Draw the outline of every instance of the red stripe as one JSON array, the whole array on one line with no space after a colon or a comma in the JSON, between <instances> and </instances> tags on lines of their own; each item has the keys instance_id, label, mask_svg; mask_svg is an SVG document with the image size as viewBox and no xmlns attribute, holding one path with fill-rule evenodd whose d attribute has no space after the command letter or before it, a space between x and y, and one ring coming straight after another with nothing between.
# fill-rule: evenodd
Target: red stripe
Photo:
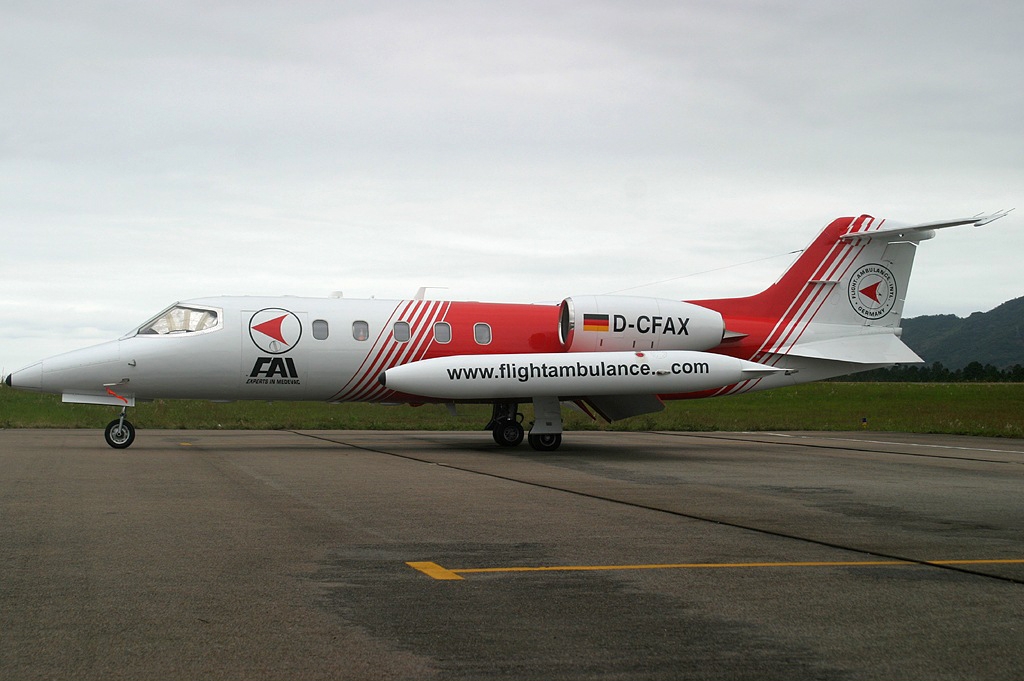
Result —
<instances>
[{"instance_id":1,"label":"red stripe","mask_svg":"<svg viewBox=\"0 0 1024 681\"><path fill-rule=\"evenodd\" d=\"M354 401L368 401L381 400L395 393L379 385L377 381L379 374L391 367L422 359L433 340L433 326L440 316L442 309L446 310L450 304L442 301L418 301L407 308L411 333L410 341L400 343L391 339L393 346L377 366L364 376L362 386L348 398Z\"/></svg>"},{"instance_id":2,"label":"red stripe","mask_svg":"<svg viewBox=\"0 0 1024 681\"><path fill-rule=\"evenodd\" d=\"M359 367L348 382L333 396L330 401L346 401L350 395L362 381L375 363L379 355L383 350L391 329L393 321L398 314L401 303L398 303L374 341Z\"/></svg>"},{"instance_id":3,"label":"red stripe","mask_svg":"<svg viewBox=\"0 0 1024 681\"><path fill-rule=\"evenodd\" d=\"M428 344L432 336L432 323L435 313L441 306L441 301L418 302L411 305L410 316L411 337L409 341L400 343L395 340L392 350L379 368L366 376L361 391L352 397L352 401L368 401L382 399L385 394L392 392L379 385L376 378L386 369L420 359L423 354L424 346Z\"/></svg>"},{"instance_id":4,"label":"red stripe","mask_svg":"<svg viewBox=\"0 0 1024 681\"><path fill-rule=\"evenodd\" d=\"M374 389L374 382L383 370L393 365L393 359L398 357L403 349L401 344L394 340L394 322L403 320L408 316L409 310L415 306L415 301L409 301L395 319L394 315L389 321L383 347L378 352L373 362L368 369L364 372L346 398L347 401L361 401L366 393Z\"/></svg>"},{"instance_id":5,"label":"red stripe","mask_svg":"<svg viewBox=\"0 0 1024 681\"><path fill-rule=\"evenodd\" d=\"M814 273L821 271L823 266L829 266L839 255L839 251L836 247L840 245L838 238L833 236L835 240L831 242L829 249L824 258L813 264L813 268L809 268L802 274L795 272L787 272L784 278L792 275L795 280L802 279L801 288L762 344L758 350L751 358L755 361L759 354L768 347L773 346L779 337L797 313L810 292L807 287L806 282L813 278ZM825 237L826 231L819 238ZM839 228L833 231L838 232Z\"/></svg>"},{"instance_id":6,"label":"red stripe","mask_svg":"<svg viewBox=\"0 0 1024 681\"><path fill-rule=\"evenodd\" d=\"M833 270L827 279L834 280L841 280L854 266L858 261L863 252L866 247L866 243L854 249L850 249L847 254L849 256L837 262ZM788 345L795 345L806 330L828 298L835 291L835 287L827 290L823 289L824 294L814 311L792 341L780 345L778 349L782 349ZM868 232L870 225L863 230ZM842 272L838 271L842 266Z\"/></svg>"},{"instance_id":7,"label":"red stripe","mask_svg":"<svg viewBox=\"0 0 1024 681\"><path fill-rule=\"evenodd\" d=\"M765 340L751 358L754 361L759 361L767 349L776 346L780 337L784 334L792 321L800 312L806 299L810 296L815 286L805 283L799 293L794 299L768 335ZM829 263L838 256L834 245L826 259Z\"/></svg>"},{"instance_id":8,"label":"red stripe","mask_svg":"<svg viewBox=\"0 0 1024 681\"><path fill-rule=\"evenodd\" d=\"M776 366L782 361L786 348L796 344L809 327L835 288L828 289L822 288L818 291L823 294L818 301L811 301L800 316L799 320L792 322L788 332L782 340L771 345L770 349L761 358L769 354L774 356L769 365ZM867 244L863 244L857 247L847 249L844 257L835 259L830 265L831 269L826 276L819 277L826 280L840 280L854 267ZM874 219L869 216L860 216L851 230L865 233L879 229L884 220L875 225ZM746 392L754 388L763 379L759 378L749 385L743 386L735 392Z\"/></svg>"},{"instance_id":9,"label":"red stripe","mask_svg":"<svg viewBox=\"0 0 1024 681\"><path fill-rule=\"evenodd\" d=\"M828 253L816 267L812 276L808 280L756 352L751 355L750 360L760 362L770 355L774 355L770 361L769 366L777 366L785 356L779 352L799 341L835 289L808 283L812 280L834 280L833 276L842 268L842 277L856 262L864 247L848 249L846 242L841 241L836 234ZM750 391L762 381L763 377L727 386L718 390L715 395L736 394ZM874 219L869 216L863 215L853 221L845 233L870 230Z\"/></svg>"},{"instance_id":10,"label":"red stripe","mask_svg":"<svg viewBox=\"0 0 1024 681\"><path fill-rule=\"evenodd\" d=\"M807 310L814 303L807 301L816 290L822 290L816 285L805 283L813 279L827 279L826 274L829 270L840 267L850 253L846 243L839 239L840 232L847 233L846 226L833 222L834 229L828 230L820 236L830 235L833 239L828 254L815 267L813 276L807 277L801 291L759 348L750 358L754 361L760 361L764 356L784 345L781 341L784 335L787 340L796 329L791 325L800 323L805 318ZM866 220L874 220L869 216L863 215L852 222L858 227ZM814 317L813 313L806 323ZM807 302L807 308L803 307Z\"/></svg>"}]
</instances>

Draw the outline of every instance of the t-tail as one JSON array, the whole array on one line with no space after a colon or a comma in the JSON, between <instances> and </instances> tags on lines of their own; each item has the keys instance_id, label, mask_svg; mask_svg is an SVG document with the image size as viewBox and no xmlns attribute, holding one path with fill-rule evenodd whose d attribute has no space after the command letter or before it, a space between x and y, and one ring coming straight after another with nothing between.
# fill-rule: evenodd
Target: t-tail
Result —
<instances>
[{"instance_id":1,"label":"t-tail","mask_svg":"<svg viewBox=\"0 0 1024 681\"><path fill-rule=\"evenodd\" d=\"M695 301L691 302L719 311L726 321L726 333L721 352L788 371L723 388L716 394L730 394L816 380L903 363L915 363L924 361L900 339L900 325L914 259L919 243L935 236L936 229L967 224L981 226L1004 216L1010 211L1002 211L992 214L913 225L902 224L865 215L855 218L839 218L826 227L773 286L750 297Z\"/></svg>"}]
</instances>

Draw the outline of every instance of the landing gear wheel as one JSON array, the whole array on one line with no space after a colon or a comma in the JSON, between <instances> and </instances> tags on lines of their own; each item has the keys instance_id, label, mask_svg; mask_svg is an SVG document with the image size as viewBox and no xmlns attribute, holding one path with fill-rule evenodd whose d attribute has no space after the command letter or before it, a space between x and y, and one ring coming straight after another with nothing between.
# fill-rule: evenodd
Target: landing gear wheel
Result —
<instances>
[{"instance_id":1,"label":"landing gear wheel","mask_svg":"<svg viewBox=\"0 0 1024 681\"><path fill-rule=\"evenodd\" d=\"M533 449L539 451L553 451L558 449L561 443L562 438L561 434L530 434L528 437L528 442Z\"/></svg>"},{"instance_id":2,"label":"landing gear wheel","mask_svg":"<svg viewBox=\"0 0 1024 681\"><path fill-rule=\"evenodd\" d=\"M119 418L112 421L106 426L105 433L105 440L110 447L117 449L124 449L130 446L134 442L136 429L131 422Z\"/></svg>"},{"instance_id":3,"label":"landing gear wheel","mask_svg":"<svg viewBox=\"0 0 1024 681\"><path fill-rule=\"evenodd\" d=\"M506 447L512 447L520 444L524 438L524 428L517 422L513 420L504 420L497 423L492 430L492 434L496 444Z\"/></svg>"}]
</instances>

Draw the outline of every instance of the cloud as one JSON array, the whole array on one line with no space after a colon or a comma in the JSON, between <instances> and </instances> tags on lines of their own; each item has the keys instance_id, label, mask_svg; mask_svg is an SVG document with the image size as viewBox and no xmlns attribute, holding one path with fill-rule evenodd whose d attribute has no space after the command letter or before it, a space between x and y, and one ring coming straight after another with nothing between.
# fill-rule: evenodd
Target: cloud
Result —
<instances>
[{"instance_id":1,"label":"cloud","mask_svg":"<svg viewBox=\"0 0 1024 681\"><path fill-rule=\"evenodd\" d=\"M834 217L865 212L913 222L939 219L1019 204L1024 149L1019 32L1024 10L1012 3L867 2L849 6L792 2L480 3L160 2L137 4L91 0L79 3L7 3L0 12L0 105L7 114L0 130L0 223L5 245L0 324L21 329L27 303L56 339L67 336L65 305L92 303L106 309L103 324L75 323L119 332L176 299L226 293L408 296L423 284L446 286L453 297L504 300L547 300L671 280L636 292L687 298L749 293L774 280L794 250ZM906 313L971 312L1022 294L1012 276L1022 241L1016 214L979 232L959 230L923 245Z\"/></svg>"}]
</instances>

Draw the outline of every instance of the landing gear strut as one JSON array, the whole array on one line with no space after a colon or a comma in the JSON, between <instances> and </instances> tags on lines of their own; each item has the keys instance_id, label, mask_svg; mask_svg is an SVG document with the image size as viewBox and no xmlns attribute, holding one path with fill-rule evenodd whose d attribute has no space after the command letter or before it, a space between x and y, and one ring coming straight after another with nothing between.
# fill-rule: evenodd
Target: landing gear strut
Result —
<instances>
[{"instance_id":1,"label":"landing gear strut","mask_svg":"<svg viewBox=\"0 0 1024 681\"><path fill-rule=\"evenodd\" d=\"M562 424L560 403L557 397L533 397L534 419L528 438L529 445L536 451L549 452L558 449L562 440Z\"/></svg>"},{"instance_id":2,"label":"landing gear strut","mask_svg":"<svg viewBox=\"0 0 1024 681\"><path fill-rule=\"evenodd\" d=\"M124 449L130 446L134 442L136 430L133 424L126 419L126 408L122 408L120 417L110 422L106 427L104 435L107 443L110 447L117 449Z\"/></svg>"}]
</instances>

